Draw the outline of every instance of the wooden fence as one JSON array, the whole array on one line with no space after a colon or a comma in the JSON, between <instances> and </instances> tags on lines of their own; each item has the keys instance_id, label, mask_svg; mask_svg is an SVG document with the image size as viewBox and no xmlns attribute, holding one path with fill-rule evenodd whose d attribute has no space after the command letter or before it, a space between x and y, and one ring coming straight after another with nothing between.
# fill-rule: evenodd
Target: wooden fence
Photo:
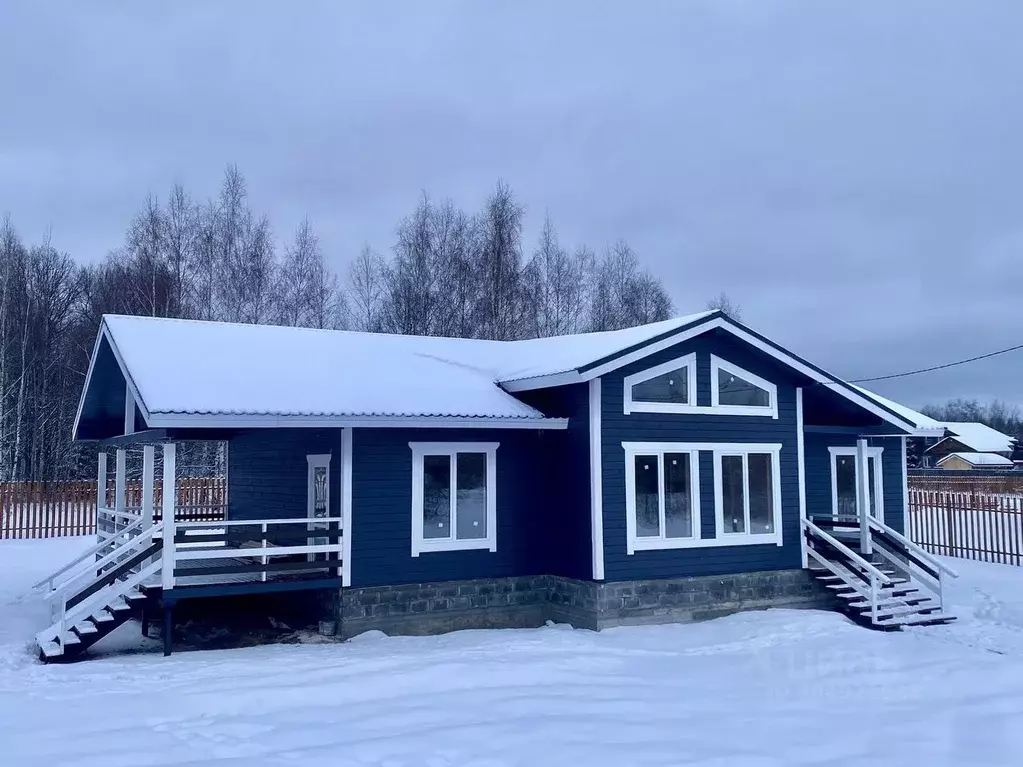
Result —
<instances>
[{"instance_id":1,"label":"wooden fence","mask_svg":"<svg viewBox=\"0 0 1023 767\"><path fill-rule=\"evenodd\" d=\"M909 492L909 518L911 539L933 554L1023 566L1023 492L996 492L962 483L957 490L955 485L936 489L932 486L923 486L911 481Z\"/></svg>"},{"instance_id":2,"label":"wooden fence","mask_svg":"<svg viewBox=\"0 0 1023 767\"><path fill-rule=\"evenodd\" d=\"M96 527L96 483L89 481L42 484L24 482L0 483L0 539L19 538L43 538L94 534ZM176 518L187 521L217 521L225 518L227 495L226 479L222 477L185 477L177 480ZM126 508L140 507L142 502L142 484L140 480L126 482ZM162 517L162 482L158 480L155 484L156 521ZM114 485L112 480L107 487L107 505L112 507Z\"/></svg>"}]
</instances>

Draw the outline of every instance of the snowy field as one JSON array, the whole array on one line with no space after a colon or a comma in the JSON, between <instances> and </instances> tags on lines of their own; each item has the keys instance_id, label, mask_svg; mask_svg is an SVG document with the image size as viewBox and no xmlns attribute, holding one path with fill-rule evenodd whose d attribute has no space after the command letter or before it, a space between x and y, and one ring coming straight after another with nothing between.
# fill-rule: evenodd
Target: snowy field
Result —
<instances>
[{"instance_id":1,"label":"snowy field","mask_svg":"<svg viewBox=\"0 0 1023 767\"><path fill-rule=\"evenodd\" d=\"M224 651L181 652L166 660L142 643L130 624L106 639L102 657L68 666L42 666L30 655L29 640L47 616L36 598L22 599L27 587L87 544L87 540L0 541L0 765L90 767L232 764L250 766L445 765L698 765L708 767L1021 765L1023 756L1023 569L956 559L963 577L950 588L958 624L885 635L856 627L837 614L780 610L744 614L701 624L619 629L598 633L552 627L535 630L462 632L434 638L363 637L346 644L283 645Z\"/></svg>"}]
</instances>

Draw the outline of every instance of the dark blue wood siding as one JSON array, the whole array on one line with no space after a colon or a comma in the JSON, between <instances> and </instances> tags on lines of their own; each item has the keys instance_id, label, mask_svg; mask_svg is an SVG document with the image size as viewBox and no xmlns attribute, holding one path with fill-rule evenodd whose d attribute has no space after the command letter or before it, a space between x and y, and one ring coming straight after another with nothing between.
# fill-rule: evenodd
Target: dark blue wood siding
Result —
<instances>
[{"instance_id":1,"label":"dark blue wood siding","mask_svg":"<svg viewBox=\"0 0 1023 767\"><path fill-rule=\"evenodd\" d=\"M829 447L856 447L856 435L832 434L812 434L806 434L805 455L807 508L808 516L832 514L831 463ZM904 533L904 501L901 439L872 437L868 440L871 447L883 447L882 460L884 511L886 525Z\"/></svg>"},{"instance_id":2,"label":"dark blue wood siding","mask_svg":"<svg viewBox=\"0 0 1023 767\"><path fill-rule=\"evenodd\" d=\"M341 516L340 478L341 474L341 429L261 429L239 432L228 441L228 511L230 519L246 519L302 517L307 515L307 500L308 454L331 454L330 475L330 516Z\"/></svg>"},{"instance_id":3,"label":"dark blue wood siding","mask_svg":"<svg viewBox=\"0 0 1023 767\"><path fill-rule=\"evenodd\" d=\"M358 587L420 582L541 574L546 573L547 521L552 509L546 492L549 432L506 429L478 429L466 430L354 429L353 435L352 585ZM422 553L419 557L411 557L412 455L409 442L497 442L497 552L478 550Z\"/></svg>"},{"instance_id":4,"label":"dark blue wood siding","mask_svg":"<svg viewBox=\"0 0 1023 767\"><path fill-rule=\"evenodd\" d=\"M643 578L706 575L801 567L801 554L799 526L795 391L801 379L788 368L728 334L713 331L602 376L602 452L605 579L610 581ZM771 545L730 546L689 549L638 551L630 556L626 550L624 441L755 443L782 443L780 455L783 546ZM697 404L710 406L710 354L714 354L778 385L779 418L692 414L623 413L623 377L692 352L697 353ZM714 514L712 453L702 452L700 460L702 537L713 537Z\"/></svg>"},{"instance_id":5,"label":"dark blue wood siding","mask_svg":"<svg viewBox=\"0 0 1023 767\"><path fill-rule=\"evenodd\" d=\"M563 431L546 431L542 442L546 449L542 472L547 489L544 504L545 549L546 573L579 579L592 579L592 542L590 500L589 421L589 384L574 384L568 386L519 393L518 397L550 417L568 418L568 428Z\"/></svg>"}]
</instances>

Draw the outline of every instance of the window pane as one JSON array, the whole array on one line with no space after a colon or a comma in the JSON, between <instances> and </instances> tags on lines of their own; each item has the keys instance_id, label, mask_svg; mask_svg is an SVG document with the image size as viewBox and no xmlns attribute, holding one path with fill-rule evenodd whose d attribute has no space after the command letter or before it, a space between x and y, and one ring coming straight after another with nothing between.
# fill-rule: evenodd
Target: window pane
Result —
<instances>
[{"instance_id":1,"label":"window pane","mask_svg":"<svg viewBox=\"0 0 1023 767\"><path fill-rule=\"evenodd\" d=\"M638 537L660 536L659 502L658 456L635 456L635 489L636 531Z\"/></svg>"},{"instance_id":2,"label":"window pane","mask_svg":"<svg viewBox=\"0 0 1023 767\"><path fill-rule=\"evenodd\" d=\"M727 533L732 532L741 533L746 531L744 509L743 468L743 456L721 456L723 530Z\"/></svg>"},{"instance_id":3,"label":"window pane","mask_svg":"<svg viewBox=\"0 0 1023 767\"><path fill-rule=\"evenodd\" d=\"M688 367L682 367L676 370L633 385L632 390L632 399L636 401L662 403L688 404Z\"/></svg>"},{"instance_id":4,"label":"window pane","mask_svg":"<svg viewBox=\"0 0 1023 767\"><path fill-rule=\"evenodd\" d=\"M423 492L423 535L425 539L450 537L450 456L423 456L424 487Z\"/></svg>"},{"instance_id":5,"label":"window pane","mask_svg":"<svg viewBox=\"0 0 1023 767\"><path fill-rule=\"evenodd\" d=\"M747 455L749 480L750 532L754 534L774 533L772 458L770 454L751 454Z\"/></svg>"},{"instance_id":6,"label":"window pane","mask_svg":"<svg viewBox=\"0 0 1023 767\"><path fill-rule=\"evenodd\" d=\"M486 467L487 455L483 453L459 453L457 457L456 470L456 506L457 538L461 540L483 538L487 536L486 499Z\"/></svg>"},{"instance_id":7,"label":"window pane","mask_svg":"<svg viewBox=\"0 0 1023 767\"><path fill-rule=\"evenodd\" d=\"M770 407L770 395L768 391L724 370L719 368L718 373L718 382L719 404L728 405Z\"/></svg>"},{"instance_id":8,"label":"window pane","mask_svg":"<svg viewBox=\"0 0 1023 767\"><path fill-rule=\"evenodd\" d=\"M839 516L856 518L857 514L856 501L856 484L855 455L836 455L835 460L836 483L837 493L837 507L834 512Z\"/></svg>"},{"instance_id":9,"label":"window pane","mask_svg":"<svg viewBox=\"0 0 1023 767\"><path fill-rule=\"evenodd\" d=\"M664 459L665 483L665 535L670 538L693 537L694 511L691 507L691 471L689 454L665 454Z\"/></svg>"}]
</instances>

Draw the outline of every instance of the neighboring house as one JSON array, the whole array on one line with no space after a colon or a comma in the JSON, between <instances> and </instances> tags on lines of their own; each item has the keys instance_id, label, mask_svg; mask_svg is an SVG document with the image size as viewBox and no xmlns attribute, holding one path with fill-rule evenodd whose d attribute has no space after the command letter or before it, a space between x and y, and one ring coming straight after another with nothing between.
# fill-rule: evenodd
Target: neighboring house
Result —
<instances>
[{"instance_id":1,"label":"neighboring house","mask_svg":"<svg viewBox=\"0 0 1023 767\"><path fill-rule=\"evenodd\" d=\"M100 452L100 495L108 552L100 564L85 560L79 580L58 586L61 619L38 637L45 658L75 654L107 630L106 614L148 597L147 619L162 607L168 651L172 608L180 600L288 590L319 590L344 636L373 628L395 633L425 633L464 627L535 626L551 619L593 629L625 624L701 619L752 607L840 605L856 619L876 627L943 621L939 593L943 565L906 541L906 437L944 432L930 419L835 377L718 311L618 331L510 342L401 336L118 316L103 318L75 424L75 436L117 451L113 503L108 499L106 452ZM162 446L164 487L174 487L177 441L225 440L229 450L227 522L181 522L171 493L154 501L155 446ZM124 504L125 449L143 444L143 506L129 510Z\"/></svg>"},{"instance_id":2,"label":"neighboring house","mask_svg":"<svg viewBox=\"0 0 1023 767\"><path fill-rule=\"evenodd\" d=\"M966 454L988 454L1010 460L1016 448L1016 439L981 423L969 422L944 422L940 424L947 429L948 435L928 447L923 454L923 464L925 468L932 467L953 468L948 462L942 463L944 458L955 453ZM1012 464L999 461L991 461L986 467L1003 467ZM976 461L973 465L981 467L980 461Z\"/></svg>"},{"instance_id":3,"label":"neighboring house","mask_svg":"<svg viewBox=\"0 0 1023 767\"><path fill-rule=\"evenodd\" d=\"M966 452L955 452L946 455L937 461L936 467L949 470L1000 469L1010 469L1014 467L1014 463L1010 458L994 453Z\"/></svg>"}]
</instances>

